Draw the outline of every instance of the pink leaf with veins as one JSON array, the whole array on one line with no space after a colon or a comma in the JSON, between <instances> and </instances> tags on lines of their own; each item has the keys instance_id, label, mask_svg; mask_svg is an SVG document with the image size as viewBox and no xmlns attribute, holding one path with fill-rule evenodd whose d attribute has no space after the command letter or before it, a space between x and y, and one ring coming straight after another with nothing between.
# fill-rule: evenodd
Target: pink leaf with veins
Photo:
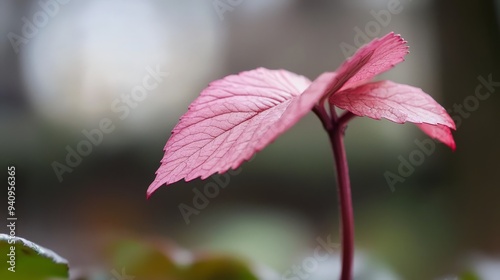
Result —
<instances>
[{"instance_id":1,"label":"pink leaf with veins","mask_svg":"<svg viewBox=\"0 0 500 280\"><path fill-rule=\"evenodd\" d=\"M165 147L165 154L163 158L155 180L148 188L148 196L163 184L170 184L183 179L188 181L198 177L204 179L217 172L222 173L231 168L235 169L246 160L250 159L257 151L261 150L294 124L311 110L324 91L331 78L330 74L323 75L313 87L308 88L310 81L306 78L284 70L269 70L261 68L255 70L233 75L211 83L191 105L187 113L180 119Z\"/></svg>"},{"instance_id":2,"label":"pink leaf with veins","mask_svg":"<svg viewBox=\"0 0 500 280\"><path fill-rule=\"evenodd\" d=\"M351 112L359 116L366 116L377 120L384 118L397 123L412 122L417 123L440 124L454 128L455 126L452 120L444 108L440 105L431 97L418 88L389 81L380 81L364 84L357 87L338 92L330 98L330 102L338 107Z\"/></svg>"},{"instance_id":3,"label":"pink leaf with veins","mask_svg":"<svg viewBox=\"0 0 500 280\"><path fill-rule=\"evenodd\" d=\"M359 116L366 116L377 120L384 118L397 123L413 122L414 123L425 123L431 125L442 125L449 128L455 129L455 124L444 108L440 105L431 97L418 88L389 81L382 81L378 82L368 83L359 86L338 92L330 97L330 103L342 109L347 110ZM454 143L451 133L444 133L443 128L432 130L428 125L421 129L431 136L440 140L454 149Z\"/></svg>"}]
</instances>

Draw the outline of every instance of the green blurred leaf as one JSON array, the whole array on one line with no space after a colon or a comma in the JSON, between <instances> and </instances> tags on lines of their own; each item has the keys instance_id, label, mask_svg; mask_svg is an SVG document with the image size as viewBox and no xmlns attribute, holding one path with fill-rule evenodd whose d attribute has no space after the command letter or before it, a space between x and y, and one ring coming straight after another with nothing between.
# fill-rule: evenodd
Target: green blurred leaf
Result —
<instances>
[{"instance_id":1,"label":"green blurred leaf","mask_svg":"<svg viewBox=\"0 0 500 280\"><path fill-rule=\"evenodd\" d=\"M213 280L258 280L257 276L255 276L251 269L242 261L226 257L212 257L197 260L189 267L184 278L182 279Z\"/></svg>"},{"instance_id":2,"label":"green blurred leaf","mask_svg":"<svg viewBox=\"0 0 500 280\"><path fill-rule=\"evenodd\" d=\"M34 243L23 238L17 237L12 238L5 234L0 234L0 253L3 259L2 263L7 263L7 268L13 267L15 273L4 268L0 272L0 279L19 280L27 280L68 279L69 275L69 269L67 261L52 251L42 247ZM16 256L8 256L13 254L14 252Z\"/></svg>"},{"instance_id":3,"label":"green blurred leaf","mask_svg":"<svg viewBox=\"0 0 500 280\"><path fill-rule=\"evenodd\" d=\"M111 265L115 268L111 271L116 279L123 279L174 280L269 280L256 276L264 273L241 260L226 256L203 254L202 257L195 257L193 254L179 248L167 240L155 240L155 242L150 242L132 239L132 240L127 239L116 243L109 249Z\"/></svg>"},{"instance_id":4,"label":"green blurred leaf","mask_svg":"<svg viewBox=\"0 0 500 280\"><path fill-rule=\"evenodd\" d=\"M480 280L482 279L473 272L469 271L467 272L466 272L460 275L459 279L462 280Z\"/></svg>"},{"instance_id":5,"label":"green blurred leaf","mask_svg":"<svg viewBox=\"0 0 500 280\"><path fill-rule=\"evenodd\" d=\"M157 246L148 243L131 240L124 240L114 244L111 249L111 258L112 266L115 268L114 273L120 275L127 275L136 279L178 279L175 278L179 271L174 261ZM167 276L172 278L166 278Z\"/></svg>"}]
</instances>

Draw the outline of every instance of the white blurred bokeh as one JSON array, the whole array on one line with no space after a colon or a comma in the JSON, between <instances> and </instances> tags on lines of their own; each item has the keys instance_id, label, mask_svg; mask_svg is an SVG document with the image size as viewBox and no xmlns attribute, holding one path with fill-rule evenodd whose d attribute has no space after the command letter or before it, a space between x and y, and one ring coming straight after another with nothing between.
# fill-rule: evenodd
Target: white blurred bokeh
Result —
<instances>
[{"instance_id":1,"label":"white blurred bokeh","mask_svg":"<svg viewBox=\"0 0 500 280\"><path fill-rule=\"evenodd\" d=\"M39 34L32 39L21 52L23 78L32 105L42 118L59 125L71 127L93 126L97 127L98 121L104 117L114 117L111 108L112 101L124 94L130 95L132 88L142 83L142 79L148 74L146 69L159 67L162 71L170 73L169 77L165 80L131 111L126 121L122 124L125 130L143 129L155 121L155 116L175 117L186 109L185 99L190 99L200 86L197 81L206 76L220 71L221 48L220 29L216 28L216 20L207 9L212 9L211 5L203 5L180 1L166 5L161 1L108 0L104 1L93 0L81 2L71 2L62 7L46 26L39 29Z\"/></svg>"}]
</instances>

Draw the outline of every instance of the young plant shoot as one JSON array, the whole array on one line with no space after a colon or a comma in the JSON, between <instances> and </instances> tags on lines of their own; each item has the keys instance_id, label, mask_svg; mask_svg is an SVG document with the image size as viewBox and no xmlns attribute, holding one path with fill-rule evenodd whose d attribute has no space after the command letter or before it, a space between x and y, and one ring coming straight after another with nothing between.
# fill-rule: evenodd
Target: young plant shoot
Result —
<instances>
[{"instance_id":1,"label":"young plant shoot","mask_svg":"<svg viewBox=\"0 0 500 280\"><path fill-rule=\"evenodd\" d=\"M348 167L343 140L346 124L356 116L363 116L378 120L384 118L397 123L412 122L431 137L444 143L454 150L456 146L450 129L455 129L455 124L444 108L431 97L418 88L389 81L371 81L375 76L388 70L403 60L408 51L407 43L398 35L390 33L380 39L376 39L361 48L334 72L325 72L312 82L305 77L283 70L270 70L261 68L226 77L211 83L189 107L188 112L181 117L164 149L165 153L155 179L146 192L148 197L163 184L169 185L183 179L188 182L200 176L202 180L216 173L223 173L231 169L236 169L290 128L311 111L318 116L329 137L334 155L340 201L342 237L342 270L340 280L351 280L354 252L354 223ZM336 108L343 109L343 113L338 115Z\"/></svg>"}]
</instances>

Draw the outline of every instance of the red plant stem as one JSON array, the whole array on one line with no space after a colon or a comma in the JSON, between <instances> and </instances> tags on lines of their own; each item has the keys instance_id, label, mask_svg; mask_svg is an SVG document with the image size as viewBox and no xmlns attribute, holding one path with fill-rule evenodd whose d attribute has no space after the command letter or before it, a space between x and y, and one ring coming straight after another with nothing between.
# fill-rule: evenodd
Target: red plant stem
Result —
<instances>
[{"instance_id":1,"label":"red plant stem","mask_svg":"<svg viewBox=\"0 0 500 280\"><path fill-rule=\"evenodd\" d=\"M340 280L352 280L352 275L354 256L354 218L351 194L350 181L347 160L343 138L347 123L356 116L352 113L346 110L339 118L337 115L333 106L329 107L331 115L329 116L323 104L318 104L313 108L313 112L318 116L328 134L334 155L337 177L340 204L342 237L342 263L341 276Z\"/></svg>"},{"instance_id":2,"label":"red plant stem","mask_svg":"<svg viewBox=\"0 0 500 280\"><path fill-rule=\"evenodd\" d=\"M354 218L351 194L350 181L346 153L343 139L347 121L351 119L354 115L348 113L343 115L333 127L334 128L328 130L330 140L334 155L337 177L340 207L342 238L342 265L341 280L352 280L352 275L354 255Z\"/></svg>"}]
</instances>

